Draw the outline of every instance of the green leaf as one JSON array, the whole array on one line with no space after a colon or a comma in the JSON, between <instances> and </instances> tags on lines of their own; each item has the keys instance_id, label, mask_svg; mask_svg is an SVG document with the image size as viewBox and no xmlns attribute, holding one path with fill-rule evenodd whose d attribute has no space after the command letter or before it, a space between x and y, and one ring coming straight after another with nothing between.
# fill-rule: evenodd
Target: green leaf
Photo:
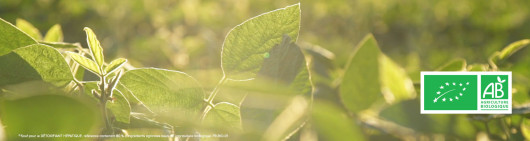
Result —
<instances>
[{"instance_id":1,"label":"green leaf","mask_svg":"<svg viewBox=\"0 0 530 141\"><path fill-rule=\"evenodd\" d=\"M106 74L109 74L117 70L125 63L127 62L127 59L121 58L119 58L114 60L107 66L106 66L105 70Z\"/></svg>"},{"instance_id":2,"label":"green leaf","mask_svg":"<svg viewBox=\"0 0 530 141\"><path fill-rule=\"evenodd\" d=\"M311 94L311 84L309 80L309 74L307 70L305 58L300 49L297 45L292 42L289 36L285 35L284 36L281 43L273 47L268 54L269 56L264 59L263 64L260 70L257 75L258 75L257 79L265 79L273 83L282 85L286 85L292 87L294 91L299 92L299 94Z\"/></svg>"},{"instance_id":3,"label":"green leaf","mask_svg":"<svg viewBox=\"0 0 530 141\"><path fill-rule=\"evenodd\" d=\"M43 44L54 47L55 48L75 48L80 47L79 43L72 43L56 42L51 42L43 41L39 41L40 44Z\"/></svg>"},{"instance_id":4,"label":"green leaf","mask_svg":"<svg viewBox=\"0 0 530 141\"><path fill-rule=\"evenodd\" d=\"M208 125L215 127L218 132L222 131L231 130L242 130L240 109L238 106L231 103L225 102L222 102L215 104L215 107L209 111L204 120L204 122Z\"/></svg>"},{"instance_id":5,"label":"green leaf","mask_svg":"<svg viewBox=\"0 0 530 141\"><path fill-rule=\"evenodd\" d=\"M285 34L296 40L297 39L300 26L300 8L298 3L290 6L259 15L250 19L235 27L229 32L224 41L222 51L222 68L225 75L228 79L239 80L245 80L254 78L256 74L260 69L263 61L271 49L282 41L282 36Z\"/></svg>"},{"instance_id":6,"label":"green leaf","mask_svg":"<svg viewBox=\"0 0 530 141\"><path fill-rule=\"evenodd\" d=\"M324 140L338 140L359 141L366 140L361 130L358 125L349 118L347 114L338 107L331 103L317 101L314 104L312 112L312 120L317 132L321 135Z\"/></svg>"},{"instance_id":7,"label":"green leaf","mask_svg":"<svg viewBox=\"0 0 530 141\"><path fill-rule=\"evenodd\" d=\"M367 35L357 46L353 56L351 58L348 63L342 79L342 83L340 87L340 94L341 100L347 109L353 112L358 112L365 109L369 108L373 103L382 98L381 91L379 74L380 70L378 67L379 62L378 59L381 53L376 41L372 35Z\"/></svg>"},{"instance_id":8,"label":"green leaf","mask_svg":"<svg viewBox=\"0 0 530 141\"><path fill-rule=\"evenodd\" d=\"M284 35L282 42L274 46L270 51L264 60L263 65L257 75L256 79L245 83L251 83L253 88L271 90L263 95L272 99L273 97L282 96L286 99L290 96L295 96L299 95L307 98L311 98L312 87L305 59L299 47L291 41L290 36ZM245 129L252 128L257 128L259 132L268 132L265 130L269 130L271 140L282 138L297 130L303 122L296 122L299 121L304 121L308 116L303 116L293 121L293 125L287 125L297 128L281 127L283 132L278 134L279 130L271 131L271 124L278 120L281 112L288 108L289 101L274 101L276 106L266 108L250 106L254 104L252 101L260 99L264 100L262 95L255 95L251 94L246 96L241 108L243 119L251 119L258 120L265 126L259 127L250 120L244 120L243 123ZM281 115L288 117L297 117L299 113L289 110ZM286 94L284 93L291 93L295 95ZM255 93L257 91L251 91Z\"/></svg>"},{"instance_id":9,"label":"green leaf","mask_svg":"<svg viewBox=\"0 0 530 141\"><path fill-rule=\"evenodd\" d=\"M16 26L21 30L33 38L33 39L38 40L42 40L42 35L39 30L32 25L32 24L25 20L16 18Z\"/></svg>"},{"instance_id":10,"label":"green leaf","mask_svg":"<svg viewBox=\"0 0 530 141\"><path fill-rule=\"evenodd\" d=\"M111 100L113 101L107 103L108 109L110 109L114 115L117 121L125 123L129 123L130 122L130 118L131 108L127 99L125 98L121 92L115 89L113 93L113 96L114 100Z\"/></svg>"},{"instance_id":11,"label":"green leaf","mask_svg":"<svg viewBox=\"0 0 530 141\"><path fill-rule=\"evenodd\" d=\"M59 24L56 24L52 26L47 32L44 38L44 41L49 42L63 42L63 35L61 27Z\"/></svg>"},{"instance_id":12,"label":"green leaf","mask_svg":"<svg viewBox=\"0 0 530 141\"><path fill-rule=\"evenodd\" d=\"M101 67L104 65L104 59L103 50L95 34L90 28L86 27L84 29L85 33L86 31L87 38L87 42L89 46L91 54L97 65Z\"/></svg>"},{"instance_id":13,"label":"green leaf","mask_svg":"<svg viewBox=\"0 0 530 141\"><path fill-rule=\"evenodd\" d=\"M466 65L466 60L462 59L455 59L445 64L441 67L436 70L440 71L465 71L466 69L467 63Z\"/></svg>"},{"instance_id":14,"label":"green leaf","mask_svg":"<svg viewBox=\"0 0 530 141\"><path fill-rule=\"evenodd\" d=\"M76 53L70 52L66 53L75 61L81 65L79 66L81 66L90 71L94 73L99 75L102 74L98 68L97 64L93 61L87 58Z\"/></svg>"},{"instance_id":15,"label":"green leaf","mask_svg":"<svg viewBox=\"0 0 530 141\"><path fill-rule=\"evenodd\" d=\"M13 100L5 100L0 102L0 113L2 124L4 124L7 137L7 140L26 140L29 138L22 138L18 135L63 134L79 134L83 135L88 134L97 134L97 126L100 122L100 116L95 108L98 106L82 102L80 100L66 96L63 94L54 94L52 95L39 95ZM46 138L46 140L63 140L69 138Z\"/></svg>"},{"instance_id":16,"label":"green leaf","mask_svg":"<svg viewBox=\"0 0 530 141\"><path fill-rule=\"evenodd\" d=\"M114 88L113 93L113 99L114 100L107 102L107 109L112 112L115 117L116 121L125 123L129 123L130 121L131 108L129 102L125 97L122 92ZM84 88L85 92L83 93L88 96L93 98L94 102L99 102L98 98L92 95L92 90L98 90L99 93L99 89L97 84L98 82L93 81L91 82L85 83Z\"/></svg>"},{"instance_id":17,"label":"green leaf","mask_svg":"<svg viewBox=\"0 0 530 141\"><path fill-rule=\"evenodd\" d=\"M523 39L525 40L520 40L512 43L510 44L506 47L498 54L498 58L501 60L503 60L512 55L519 50L525 47L529 44L530 44L530 39Z\"/></svg>"},{"instance_id":18,"label":"green leaf","mask_svg":"<svg viewBox=\"0 0 530 141\"><path fill-rule=\"evenodd\" d=\"M176 124L181 124L186 122L186 120L197 119L198 116L205 104L204 99L204 91L197 81L188 75L182 72L160 69L147 68L143 69L138 69L127 71L121 78L120 82L148 107L160 116L158 119L161 120Z\"/></svg>"},{"instance_id":19,"label":"green leaf","mask_svg":"<svg viewBox=\"0 0 530 141\"><path fill-rule=\"evenodd\" d=\"M56 86L63 86L69 83L73 78L70 71L68 65L61 54L55 49L51 47L44 45L35 44L25 47L17 49L6 55L0 56L0 62L2 62L2 65L0 65L0 86L19 83L27 81L40 80L51 83Z\"/></svg>"},{"instance_id":20,"label":"green leaf","mask_svg":"<svg viewBox=\"0 0 530 141\"><path fill-rule=\"evenodd\" d=\"M388 57L385 55L379 55L379 64L381 83L381 89L383 94L385 98L388 103L395 103L399 102L403 100L412 99L416 97L416 95L412 81L408 76L404 69L399 66L395 63Z\"/></svg>"},{"instance_id":21,"label":"green leaf","mask_svg":"<svg viewBox=\"0 0 530 141\"><path fill-rule=\"evenodd\" d=\"M0 36L0 56L8 53L17 48L23 47L38 43L34 39L29 36L11 24L4 20L0 18L0 34L1 32Z\"/></svg>"}]
</instances>

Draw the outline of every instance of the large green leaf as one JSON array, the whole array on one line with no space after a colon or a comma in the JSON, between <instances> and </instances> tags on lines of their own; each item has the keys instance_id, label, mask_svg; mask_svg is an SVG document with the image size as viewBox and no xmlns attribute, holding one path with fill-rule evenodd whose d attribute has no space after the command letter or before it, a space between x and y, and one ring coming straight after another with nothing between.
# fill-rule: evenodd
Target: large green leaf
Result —
<instances>
[{"instance_id":1,"label":"large green leaf","mask_svg":"<svg viewBox=\"0 0 530 141\"><path fill-rule=\"evenodd\" d=\"M348 63L342 79L342 83L340 87L340 93L341 99L343 103L347 109L353 112L357 112L368 108L377 100L382 98L380 87L380 81L379 74L380 70L378 67L378 58L381 53L378 46L376 41L372 35L367 35L357 46L353 56Z\"/></svg>"},{"instance_id":2,"label":"large green leaf","mask_svg":"<svg viewBox=\"0 0 530 141\"><path fill-rule=\"evenodd\" d=\"M42 39L42 35L39 30L32 25L32 24L25 20L21 19L16 19L16 26L21 30L30 36L34 39L36 40L40 40Z\"/></svg>"},{"instance_id":3,"label":"large green leaf","mask_svg":"<svg viewBox=\"0 0 530 141\"><path fill-rule=\"evenodd\" d=\"M188 75L182 72L150 68L138 69L127 71L121 78L120 82L136 96L143 103L156 113L162 117L160 119L178 124L184 122L183 119L198 119L192 117L198 117L198 116L205 104L204 99L204 91L197 81Z\"/></svg>"},{"instance_id":4,"label":"large green leaf","mask_svg":"<svg viewBox=\"0 0 530 141\"><path fill-rule=\"evenodd\" d=\"M11 24L4 20L0 18L0 55L4 55L15 49L37 43L37 41L36 41L28 35L23 32Z\"/></svg>"},{"instance_id":5,"label":"large green leaf","mask_svg":"<svg viewBox=\"0 0 530 141\"><path fill-rule=\"evenodd\" d=\"M235 27L229 32L224 41L222 51L222 66L224 73L229 79L240 80L244 80L254 78L256 74L260 69L263 61L268 56L269 52L275 45L280 44L283 35L287 35L296 40L297 39L300 26L300 8L298 3L284 8L275 10L252 18Z\"/></svg>"},{"instance_id":6,"label":"large green leaf","mask_svg":"<svg viewBox=\"0 0 530 141\"><path fill-rule=\"evenodd\" d=\"M37 80L42 80L48 82L57 86L63 86L69 83L73 78L68 65L61 54L55 49L51 47L44 45L36 45L38 44L29 46L17 49L10 53L2 56L0 56L0 62L4 62L0 67L0 86L28 81Z\"/></svg>"},{"instance_id":7,"label":"large green leaf","mask_svg":"<svg viewBox=\"0 0 530 141\"><path fill-rule=\"evenodd\" d=\"M273 90L264 94L272 98L279 95L276 94L287 93L293 93L296 95L302 95L309 99L311 92L311 85L305 59L299 47L291 41L289 36L285 35L282 40L282 42L274 46L270 51L264 60L263 65L257 75L256 79L249 83L257 83L251 86L255 88L268 89ZM261 132L265 132L273 122L277 119L280 114L288 105L290 101L289 100L281 101L274 101L277 105L266 107L258 107L252 106L254 101L261 99L265 101L263 98L264 95L258 95L251 94L246 96L245 100L242 104L242 115L244 119L253 119L251 120L243 120L244 128L254 128ZM286 117L291 117L298 116L297 112L288 111L281 114ZM296 119L294 127L300 127L301 122L296 121L304 121L306 116L303 117ZM298 129L286 127L284 132L288 134ZM283 132L276 134L273 138L285 138ZM253 122L259 120L264 126L259 126ZM286 89L290 92L281 91ZM288 96L295 96L293 95L285 95Z\"/></svg>"},{"instance_id":8,"label":"large green leaf","mask_svg":"<svg viewBox=\"0 0 530 141\"><path fill-rule=\"evenodd\" d=\"M204 120L204 123L208 124L208 125L216 128L217 132L220 132L230 130L242 130L241 121L240 109L238 106L231 103L225 102L221 102L216 104L215 103L215 107L209 111Z\"/></svg>"},{"instance_id":9,"label":"large green leaf","mask_svg":"<svg viewBox=\"0 0 530 141\"><path fill-rule=\"evenodd\" d=\"M403 100L412 99L416 97L416 95L412 81L408 76L404 69L399 66L395 63L388 57L385 55L379 55L379 63L381 83L381 89L384 96L387 102L392 103L396 103Z\"/></svg>"},{"instance_id":10,"label":"large green leaf","mask_svg":"<svg viewBox=\"0 0 530 141\"><path fill-rule=\"evenodd\" d=\"M344 111L340 110L340 108L331 103L318 101L314 103L312 114L312 122L315 127L320 136L321 134L323 139L328 140L334 140L355 141L359 141L366 140L362 132L359 127L359 125L352 121Z\"/></svg>"},{"instance_id":11,"label":"large green leaf","mask_svg":"<svg viewBox=\"0 0 530 141\"><path fill-rule=\"evenodd\" d=\"M63 35L61 27L59 24L56 24L52 26L47 32L44 38L44 41L49 42L62 42L63 40Z\"/></svg>"},{"instance_id":12,"label":"large green leaf","mask_svg":"<svg viewBox=\"0 0 530 141\"><path fill-rule=\"evenodd\" d=\"M56 95L39 95L13 100L5 100L0 102L0 113L2 124L4 124L7 137L7 140L29 140L18 135L32 135L53 134L64 134L98 134L96 127L99 127L100 123L100 116L96 109L97 105L88 104L76 99L66 96L64 94ZM78 140L82 138L58 138L50 137L48 138L37 138L35 139L56 140Z\"/></svg>"},{"instance_id":13,"label":"large green leaf","mask_svg":"<svg viewBox=\"0 0 530 141\"><path fill-rule=\"evenodd\" d=\"M263 79L267 80L272 83L289 86L293 88L293 90L301 94L310 94L311 90L311 84L309 80L309 74L307 68L305 59L299 47L291 41L290 36L284 35L281 43L274 46L265 58L263 64L261 68L257 74L258 75L257 79Z\"/></svg>"},{"instance_id":14,"label":"large green leaf","mask_svg":"<svg viewBox=\"0 0 530 141\"><path fill-rule=\"evenodd\" d=\"M95 34L90 28L86 27L84 29L85 33L86 31L87 38L87 42L89 46L91 54L93 58L98 66L103 66L104 62L104 59L103 50L98 39L97 38Z\"/></svg>"}]
</instances>

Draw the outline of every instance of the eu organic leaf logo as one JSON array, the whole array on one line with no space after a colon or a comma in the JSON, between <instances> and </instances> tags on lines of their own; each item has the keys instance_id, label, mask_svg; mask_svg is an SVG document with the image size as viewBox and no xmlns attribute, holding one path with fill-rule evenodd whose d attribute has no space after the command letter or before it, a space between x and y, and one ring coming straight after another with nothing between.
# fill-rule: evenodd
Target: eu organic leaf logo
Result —
<instances>
[{"instance_id":1,"label":"eu organic leaf logo","mask_svg":"<svg viewBox=\"0 0 530 141\"><path fill-rule=\"evenodd\" d=\"M469 86L470 82L445 82L444 84L440 85L439 89L435 93L436 95L433 101L434 103L441 102L455 102L461 100L461 97L465 95L466 95L466 90L468 89L467 87Z\"/></svg>"},{"instance_id":2,"label":"eu organic leaf logo","mask_svg":"<svg viewBox=\"0 0 530 141\"><path fill-rule=\"evenodd\" d=\"M500 76L497 76L497 79L499 83L503 83L507 80L501 80Z\"/></svg>"}]
</instances>

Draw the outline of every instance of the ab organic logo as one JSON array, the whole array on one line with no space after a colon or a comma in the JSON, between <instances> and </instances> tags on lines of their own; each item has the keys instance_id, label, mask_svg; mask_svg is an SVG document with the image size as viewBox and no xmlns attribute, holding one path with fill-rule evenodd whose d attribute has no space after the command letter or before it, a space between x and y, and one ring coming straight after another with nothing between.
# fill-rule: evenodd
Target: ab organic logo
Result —
<instances>
[{"instance_id":1,"label":"ab organic logo","mask_svg":"<svg viewBox=\"0 0 530 141\"><path fill-rule=\"evenodd\" d=\"M511 104L512 100L511 93L511 72L421 72L421 113L424 114L478 114L511 114Z\"/></svg>"}]
</instances>

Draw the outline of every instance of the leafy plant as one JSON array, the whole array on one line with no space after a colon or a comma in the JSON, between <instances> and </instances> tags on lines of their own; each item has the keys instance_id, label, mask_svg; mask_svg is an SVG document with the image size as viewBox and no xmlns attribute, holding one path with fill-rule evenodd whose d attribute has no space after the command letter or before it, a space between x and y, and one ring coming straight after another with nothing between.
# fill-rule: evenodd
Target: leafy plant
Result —
<instances>
[{"instance_id":1,"label":"leafy plant","mask_svg":"<svg viewBox=\"0 0 530 141\"><path fill-rule=\"evenodd\" d=\"M222 45L219 77L211 77L215 81L212 87L191 73L159 68L134 68L124 57L109 61L100 42L92 29L85 27L88 48L84 48L78 43L64 43L61 26L57 24L51 27L44 36L35 26L25 20L17 19L16 26L0 18L0 139L19 140L31 135L54 134L99 135L97 140L122 140L105 135L143 135L147 134L166 135L161 139L178 140L346 140L438 139L440 133L444 133L447 139L459 139L468 140L479 137L486 132L486 138L508 140L530 138L530 122L526 121L529 111L526 80L514 70L514 98L516 105L513 111L514 115L419 115L419 104L417 93L420 68L404 68L383 52L374 36L369 34L356 46L345 66L337 65L334 54L323 47L297 41L302 23L300 4L295 4L253 17L236 26L228 32ZM454 59L436 69L442 71L487 71L510 70L513 66L509 57L530 44L530 40L526 39L512 43L500 51L493 53L487 62L470 64L464 59ZM44 138L45 140L82 139L64 136L60 138ZM220 135L224 137L214 138L208 136Z\"/></svg>"},{"instance_id":2,"label":"leafy plant","mask_svg":"<svg viewBox=\"0 0 530 141\"><path fill-rule=\"evenodd\" d=\"M33 86L28 81L36 80L54 84L49 89L57 89L62 88L67 97L79 97L97 105L104 126L99 130L101 135L118 134L128 134L124 129L145 128L152 128L161 129L166 135L171 135L187 133L191 134L200 133L242 133L243 126L242 115L246 115L240 108L243 99L236 100L237 104L229 102L215 100L221 87L229 83L251 84L255 88L254 82L273 82L281 84L273 87L281 88L283 84L289 85L284 90L292 89L294 93L305 95L303 100L310 98L311 87L304 57L298 46L295 45L300 25L300 14L299 3L254 17L237 26L229 32L223 45L222 62L223 76L215 88L211 90L208 94L197 80L183 72L153 68L125 69L121 67L127 63L127 59L119 58L106 63L102 47L94 32L89 28L85 28L88 46L88 50L81 48L79 44L62 43L63 36L59 25L53 26L43 39L39 30L25 20L18 19L16 27L4 21L2 29L6 40L2 42L4 54L0 59L8 64L2 66L3 70L10 73L2 73L2 90L9 93L3 94L5 103L10 103L9 97L16 97L22 95L16 87L11 85ZM284 127L283 132L277 133L271 133L275 139L288 138L293 132L297 131L306 118L300 118L292 126ZM3 123L10 127L7 132L28 133L47 132L52 130L38 129L30 132L20 131L12 129L21 127L14 124L8 116ZM97 76L98 81L84 81L84 71L80 67ZM267 123L279 122L277 118L269 116ZM272 111L262 111L262 115L284 109L280 107ZM239 86L230 86L226 87L247 88L251 85ZM2 110L8 112L2 115L14 114L12 110ZM8 134L8 139L17 138L12 134ZM289 116L290 112L285 112L280 116ZM250 109L255 112L261 109ZM247 92L239 91L247 96ZM257 132L267 132L263 130Z\"/></svg>"}]
</instances>

